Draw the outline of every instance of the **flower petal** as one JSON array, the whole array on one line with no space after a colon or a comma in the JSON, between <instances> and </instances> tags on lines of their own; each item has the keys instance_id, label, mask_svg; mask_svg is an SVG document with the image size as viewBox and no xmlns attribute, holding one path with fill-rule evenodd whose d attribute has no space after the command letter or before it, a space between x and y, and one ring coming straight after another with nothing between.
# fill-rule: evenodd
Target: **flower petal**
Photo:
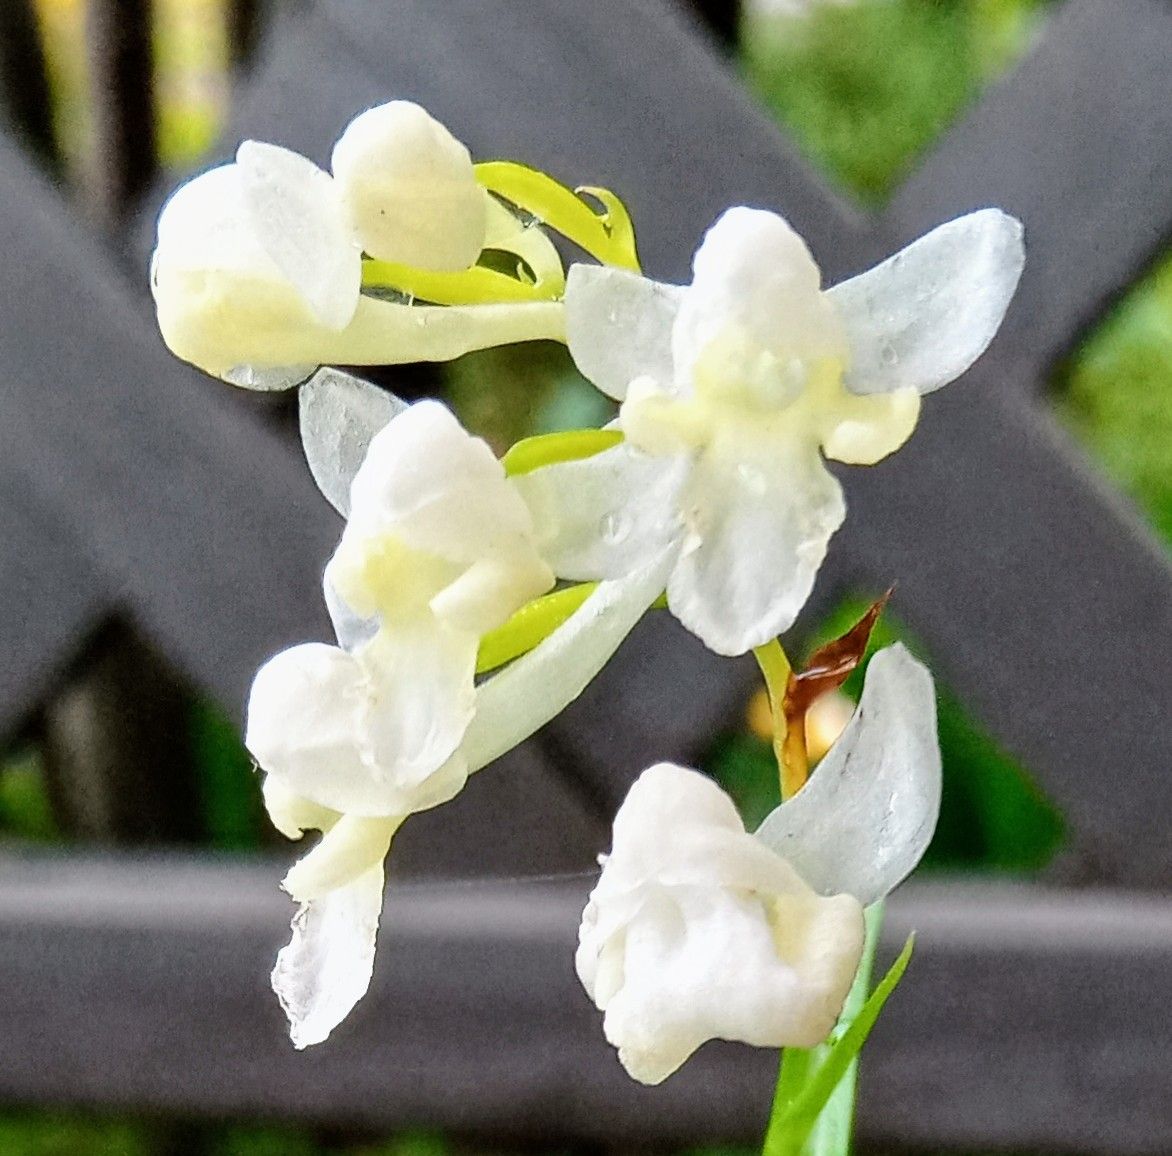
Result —
<instances>
[{"instance_id":1,"label":"flower petal","mask_svg":"<svg viewBox=\"0 0 1172 1156\"><path fill-rule=\"evenodd\" d=\"M756 445L739 436L736 441L717 441L697 460L682 499L687 525L683 551L667 585L669 609L714 652L726 655L739 655L789 629L808 597L831 536L846 516L841 488L811 446L762 437Z\"/></svg>"},{"instance_id":2,"label":"flower petal","mask_svg":"<svg viewBox=\"0 0 1172 1156\"><path fill-rule=\"evenodd\" d=\"M824 900L810 891L774 898L714 887L682 887L655 890L623 934L623 982L605 1007L604 1031L630 1076L645 1084L657 1084L671 1074L707 1039L722 1038L767 1047L810 1047L822 1041L833 1027L857 968L862 945L862 910L849 895Z\"/></svg>"},{"instance_id":3,"label":"flower petal","mask_svg":"<svg viewBox=\"0 0 1172 1156\"><path fill-rule=\"evenodd\" d=\"M340 817L324 834L316 846L290 869L282 883L283 887L297 903L310 902L349 884L384 860L389 850L391 839L406 816L368 818L350 815Z\"/></svg>"},{"instance_id":4,"label":"flower petal","mask_svg":"<svg viewBox=\"0 0 1172 1156\"><path fill-rule=\"evenodd\" d=\"M839 320L820 292L820 272L801 237L776 213L740 206L728 209L707 232L693 259L694 279L683 295L673 329L672 348L676 386L682 392L693 379L698 358L713 341L735 331L751 346L772 352L783 359L811 360L842 355L843 339Z\"/></svg>"},{"instance_id":5,"label":"flower petal","mask_svg":"<svg viewBox=\"0 0 1172 1156\"><path fill-rule=\"evenodd\" d=\"M671 344L672 327L685 290L653 281L629 271L612 267L573 264L568 271L565 295L566 333L569 350L580 372L603 392L621 402L632 379L647 375L668 388L673 380Z\"/></svg>"},{"instance_id":6,"label":"flower petal","mask_svg":"<svg viewBox=\"0 0 1172 1156\"><path fill-rule=\"evenodd\" d=\"M318 321L329 330L341 330L351 321L358 303L361 283L361 253L355 242L342 200L330 177L302 155L269 143L247 140L236 151L245 208L250 228L283 274L304 297Z\"/></svg>"},{"instance_id":7,"label":"flower petal","mask_svg":"<svg viewBox=\"0 0 1172 1156\"><path fill-rule=\"evenodd\" d=\"M959 377L983 353L998 330L1016 288L1024 263L1023 229L1019 221L997 209L984 209L943 224L874 268L831 289L826 295L838 311L846 328L851 353L846 385L857 394L880 393L910 386L926 394Z\"/></svg>"},{"instance_id":8,"label":"flower petal","mask_svg":"<svg viewBox=\"0 0 1172 1156\"><path fill-rule=\"evenodd\" d=\"M333 149L331 167L355 230L368 254L381 260L440 271L460 271L477 262L487 231L485 194L477 182L468 149L418 104L400 100L370 108L352 120Z\"/></svg>"},{"instance_id":9,"label":"flower petal","mask_svg":"<svg viewBox=\"0 0 1172 1156\"><path fill-rule=\"evenodd\" d=\"M287 838L295 841L301 839L307 830L314 829L325 832L331 829L340 817L337 812L299 796L285 785L280 778L266 773L262 789L264 804L270 819L277 830Z\"/></svg>"},{"instance_id":10,"label":"flower petal","mask_svg":"<svg viewBox=\"0 0 1172 1156\"><path fill-rule=\"evenodd\" d=\"M450 648L432 632L398 638L372 662L322 644L304 644L278 654L257 672L249 700L245 743L262 768L297 795L335 811L364 816L402 816L452 797L464 783L459 761L448 758L460 740L470 714L476 639ZM458 673L467 691L447 687Z\"/></svg>"},{"instance_id":11,"label":"flower petal","mask_svg":"<svg viewBox=\"0 0 1172 1156\"><path fill-rule=\"evenodd\" d=\"M570 618L533 650L481 684L476 691L476 712L458 752L466 761L469 773L480 769L527 738L567 707L599 672L663 588L673 555L668 552L622 579L602 583Z\"/></svg>"},{"instance_id":12,"label":"flower petal","mask_svg":"<svg viewBox=\"0 0 1172 1156\"><path fill-rule=\"evenodd\" d=\"M311 472L323 495L345 517L349 516L351 483L367 453L371 440L395 416L407 408L407 404L389 392L344 371L327 367L319 370L301 389L299 395L300 429L304 450Z\"/></svg>"},{"instance_id":13,"label":"flower petal","mask_svg":"<svg viewBox=\"0 0 1172 1156\"><path fill-rule=\"evenodd\" d=\"M888 894L917 865L933 834L939 810L941 785L941 763L936 731L935 697L930 673L898 643L877 653L870 662L859 707L847 728L800 791L772 812L755 835L793 865L820 894L850 893L866 906Z\"/></svg>"},{"instance_id":14,"label":"flower petal","mask_svg":"<svg viewBox=\"0 0 1172 1156\"><path fill-rule=\"evenodd\" d=\"M383 903L383 868L380 862L348 885L301 906L292 922L292 941L279 952L271 978L272 986L288 1019L293 1045L299 1049L324 1041L367 991L373 970L376 936Z\"/></svg>"},{"instance_id":15,"label":"flower petal","mask_svg":"<svg viewBox=\"0 0 1172 1156\"><path fill-rule=\"evenodd\" d=\"M649 456L622 442L614 448L584 459L551 465L514 478L513 483L533 514L538 550L559 577L575 580L594 580L621 577L663 552L680 537L681 525L675 512L679 490L687 474L686 459Z\"/></svg>"},{"instance_id":16,"label":"flower petal","mask_svg":"<svg viewBox=\"0 0 1172 1156\"><path fill-rule=\"evenodd\" d=\"M920 410L920 394L912 388L902 388L881 394L859 395L844 391L838 403L828 410L824 418L822 448L826 458L850 464L873 465L901 447L915 430Z\"/></svg>"}]
</instances>

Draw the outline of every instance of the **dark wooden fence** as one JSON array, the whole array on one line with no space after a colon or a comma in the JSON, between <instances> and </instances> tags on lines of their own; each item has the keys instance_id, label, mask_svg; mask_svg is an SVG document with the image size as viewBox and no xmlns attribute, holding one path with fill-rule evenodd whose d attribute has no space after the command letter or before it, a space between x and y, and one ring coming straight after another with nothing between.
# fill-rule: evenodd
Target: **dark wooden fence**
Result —
<instances>
[{"instance_id":1,"label":"dark wooden fence","mask_svg":"<svg viewBox=\"0 0 1172 1156\"><path fill-rule=\"evenodd\" d=\"M1068 818L1071 848L1047 885L910 884L891 902L890 941L920 928L917 970L879 1027L864 1075L862 1133L873 1142L1028 1147L1110 1154L1172 1151L1172 904L1172 775L1172 566L1160 545L1048 417L1039 396L1051 366L1166 245L1172 223L1172 6L1160 0L1068 0L1033 53L955 126L877 218L839 201L743 93L698 25L666 0L461 4L320 0L276 20L233 110L225 148L245 134L289 144L322 161L339 129L360 108L399 95L423 101L481 156L519 156L567 178L612 185L629 199L650 273L684 280L692 243L721 208L738 201L780 207L807 238L832 281L856 272L943 219L995 203L1027 222L1031 261L1004 332L964 383L933 398L916 439L890 463L846 478L852 516L834 544L811 619L845 591L900 581L900 614L934 654L940 675L1037 777ZM212 1115L259 1112L313 1120L435 1124L470 1132L624 1145L757 1138L763 1124L772 1056L713 1044L661 1090L637 1089L619 1071L571 974L574 921L590 880L406 884L392 889L372 997L324 1049L293 1055L264 980L289 911L274 888L275 863L129 853L6 857L0 871L0 986L5 1008L0 1097L12 1101L118 1105ZM0 730L55 723L70 692L113 709L148 694L138 663L109 657L144 648L237 714L256 663L282 644L325 635L317 577L338 530L285 429L252 400L204 380L161 349L143 284L152 197L135 227L98 239L39 171L18 136L46 151L36 102L8 100L14 132L0 138L0 603ZM753 671L716 660L668 620L648 621L579 704L452 804L406 827L395 869L416 877L588 871L627 782L653 758L693 758L743 704ZM182 837L184 773L145 719L118 783L107 775L104 834L127 834L125 798L154 801L158 830ZM19 96L28 54L0 52L0 90Z\"/></svg>"}]
</instances>

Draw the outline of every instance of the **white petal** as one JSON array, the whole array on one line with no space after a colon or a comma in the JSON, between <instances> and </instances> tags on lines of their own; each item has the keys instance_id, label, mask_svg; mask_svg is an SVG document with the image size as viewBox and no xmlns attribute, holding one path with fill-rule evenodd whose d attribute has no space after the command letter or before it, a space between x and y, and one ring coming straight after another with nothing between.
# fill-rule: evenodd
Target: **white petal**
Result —
<instances>
[{"instance_id":1,"label":"white petal","mask_svg":"<svg viewBox=\"0 0 1172 1156\"><path fill-rule=\"evenodd\" d=\"M352 882L385 859L393 836L405 817L373 818L348 815L340 817L325 833L317 845L291 868L281 885L296 902L303 903L315 900Z\"/></svg>"},{"instance_id":2,"label":"white petal","mask_svg":"<svg viewBox=\"0 0 1172 1156\"><path fill-rule=\"evenodd\" d=\"M827 296L839 312L848 335L851 356L846 384L856 393L880 393L907 386L928 393L959 377L985 351L1000 325L1018 283L1024 263L1023 229L1019 221L997 209L985 209L943 224L876 267L829 290Z\"/></svg>"},{"instance_id":3,"label":"white petal","mask_svg":"<svg viewBox=\"0 0 1172 1156\"><path fill-rule=\"evenodd\" d=\"M227 164L210 170L183 184L165 203L157 224L157 244L152 260L152 285L160 275L176 270L233 272L264 279L278 278L281 273L256 236L246 213L240 171L236 164Z\"/></svg>"},{"instance_id":4,"label":"white petal","mask_svg":"<svg viewBox=\"0 0 1172 1156\"><path fill-rule=\"evenodd\" d=\"M648 375L667 388L673 380L671 345L672 326L684 292L682 288L655 282L627 270L574 263L567 274L565 297L567 343L578 370L602 391L620 401L632 379Z\"/></svg>"},{"instance_id":5,"label":"white petal","mask_svg":"<svg viewBox=\"0 0 1172 1156\"><path fill-rule=\"evenodd\" d=\"M343 371L327 367L320 370L301 389L299 395L300 429L304 450L311 472L323 495L345 517L349 515L351 483L368 450L371 440L394 416L407 408L407 404L389 392Z\"/></svg>"},{"instance_id":6,"label":"white petal","mask_svg":"<svg viewBox=\"0 0 1172 1156\"><path fill-rule=\"evenodd\" d=\"M372 975L377 930L383 902L383 870L381 862L345 887L301 906L292 922L293 940L279 952L271 978L272 986L289 1021L292 1043L299 1049L324 1041L366 992Z\"/></svg>"},{"instance_id":7,"label":"white petal","mask_svg":"<svg viewBox=\"0 0 1172 1156\"><path fill-rule=\"evenodd\" d=\"M934 832L940 804L941 766L936 730L935 699L931 676L899 643L875 654L867 670L862 698L852 721L799 793L776 809L762 824L756 836L793 864L804 879L823 895L846 891L867 906L889 893L918 863Z\"/></svg>"},{"instance_id":8,"label":"white petal","mask_svg":"<svg viewBox=\"0 0 1172 1156\"><path fill-rule=\"evenodd\" d=\"M244 141L237 151L245 207L251 228L270 257L302 295L321 324L331 330L341 330L350 322L357 306L361 280L361 254L354 241L342 202L331 178L301 154L264 142Z\"/></svg>"},{"instance_id":9,"label":"white petal","mask_svg":"<svg viewBox=\"0 0 1172 1156\"><path fill-rule=\"evenodd\" d=\"M662 589L671 561L670 552L624 578L602 583L579 609L539 646L481 684L477 689L475 717L469 726L459 752L465 758L469 772L478 770L526 739L570 704L599 672Z\"/></svg>"},{"instance_id":10,"label":"white petal","mask_svg":"<svg viewBox=\"0 0 1172 1156\"><path fill-rule=\"evenodd\" d=\"M456 751L473 716L475 700L474 677L478 640L477 636L426 622L398 625L382 631L362 653L363 666L377 665L376 679L366 693L371 696L364 717L370 756L378 767L403 790L411 791L422 784ZM350 808L366 815L388 813L368 808ZM412 805L399 813L418 809Z\"/></svg>"},{"instance_id":11,"label":"white petal","mask_svg":"<svg viewBox=\"0 0 1172 1156\"><path fill-rule=\"evenodd\" d=\"M355 230L372 258L446 272L465 269L477 261L486 235L486 210L484 192L477 182L468 149L419 105L406 101L391 101L364 112L351 121L333 151L331 165Z\"/></svg>"},{"instance_id":12,"label":"white petal","mask_svg":"<svg viewBox=\"0 0 1172 1156\"><path fill-rule=\"evenodd\" d=\"M328 831L339 819L339 814L331 809L323 807L294 793L278 778L266 773L262 789L264 804L269 817L276 829L291 840L298 840L310 829Z\"/></svg>"},{"instance_id":13,"label":"white petal","mask_svg":"<svg viewBox=\"0 0 1172 1156\"><path fill-rule=\"evenodd\" d=\"M678 493L688 471L685 459L649 456L624 443L589 458L550 465L513 479L513 483L533 514L538 550L560 577L576 580L593 580L620 577L660 554L680 537L681 524L676 512Z\"/></svg>"},{"instance_id":14,"label":"white petal","mask_svg":"<svg viewBox=\"0 0 1172 1156\"><path fill-rule=\"evenodd\" d=\"M682 498L687 524L684 550L668 582L668 603L673 613L715 653L737 656L789 629L808 597L831 536L844 519L845 508L840 485L826 469L814 448L804 444L787 445L771 437L754 446L739 438L736 444L715 443L697 462Z\"/></svg>"},{"instance_id":15,"label":"white petal","mask_svg":"<svg viewBox=\"0 0 1172 1156\"><path fill-rule=\"evenodd\" d=\"M720 1038L771 1047L810 1047L822 1041L833 1027L858 965L862 944L862 908L848 895L823 900L810 892L778 899L711 887L678 887L657 890L625 932L622 985L605 1008L604 1030L628 1072L643 1084L657 1084L671 1074L707 1039Z\"/></svg>"},{"instance_id":16,"label":"white petal","mask_svg":"<svg viewBox=\"0 0 1172 1156\"><path fill-rule=\"evenodd\" d=\"M786 358L814 359L839 355L844 345L839 321L820 293L820 272L801 237L776 213L736 206L726 211L708 231L693 260L694 278L683 297L673 328L672 349L677 387L686 388L698 358L711 342L735 329L751 345Z\"/></svg>"},{"instance_id":17,"label":"white petal","mask_svg":"<svg viewBox=\"0 0 1172 1156\"><path fill-rule=\"evenodd\" d=\"M324 644L307 644L279 653L258 671L250 694L245 743L262 768L294 793L335 811L367 816L400 816L437 803L436 792L451 798L463 784L455 763L437 778L436 771L459 742L470 713L475 640L460 650L458 672L469 690L449 689L443 681L451 672L450 648L419 637L401 639L375 664Z\"/></svg>"},{"instance_id":18,"label":"white petal","mask_svg":"<svg viewBox=\"0 0 1172 1156\"><path fill-rule=\"evenodd\" d=\"M431 599L430 608L437 618L454 629L480 637L505 623L509 617L528 602L549 591L555 585L555 576L547 564L531 549L525 549L523 542L517 542L518 549L483 557L474 562L456 579Z\"/></svg>"}]
</instances>

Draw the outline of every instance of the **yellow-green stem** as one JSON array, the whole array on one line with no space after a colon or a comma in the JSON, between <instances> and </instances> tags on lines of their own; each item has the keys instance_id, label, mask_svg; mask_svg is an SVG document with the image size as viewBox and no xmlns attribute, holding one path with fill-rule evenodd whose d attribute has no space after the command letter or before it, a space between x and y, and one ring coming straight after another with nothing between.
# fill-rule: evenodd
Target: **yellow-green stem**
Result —
<instances>
[{"instance_id":1,"label":"yellow-green stem","mask_svg":"<svg viewBox=\"0 0 1172 1156\"><path fill-rule=\"evenodd\" d=\"M499 628L488 633L482 638L477 658L476 672L481 675L495 669L533 649L565 622L586 600L597 587L597 583L583 583L558 590L527 603Z\"/></svg>"},{"instance_id":2,"label":"yellow-green stem","mask_svg":"<svg viewBox=\"0 0 1172 1156\"><path fill-rule=\"evenodd\" d=\"M807 764L804 733L791 736L784 709L785 697L792 666L778 639L774 639L754 649L753 654L763 675L769 697L773 730L773 748L777 762L782 800L790 798L803 786L807 776ZM801 728L792 728L796 733Z\"/></svg>"}]
</instances>

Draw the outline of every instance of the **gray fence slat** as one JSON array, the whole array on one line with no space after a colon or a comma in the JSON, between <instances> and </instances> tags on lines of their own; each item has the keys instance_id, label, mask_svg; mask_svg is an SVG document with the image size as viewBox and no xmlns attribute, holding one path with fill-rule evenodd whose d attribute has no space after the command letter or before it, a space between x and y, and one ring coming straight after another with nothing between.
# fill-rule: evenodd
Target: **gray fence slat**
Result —
<instances>
[{"instance_id":1,"label":"gray fence slat","mask_svg":"<svg viewBox=\"0 0 1172 1156\"><path fill-rule=\"evenodd\" d=\"M23 479L13 473L8 462L0 458L0 585L6 610L0 617L0 741L6 738L43 697L60 667L78 651L83 641L109 611L109 598L105 583L92 569L79 542L59 517L36 498ZM0 393L9 387L0 370Z\"/></svg>"},{"instance_id":2,"label":"gray fence slat","mask_svg":"<svg viewBox=\"0 0 1172 1156\"><path fill-rule=\"evenodd\" d=\"M339 526L296 455L223 387L214 387L167 354L100 251L10 145L0 137L0 241L8 257L0 274L3 325L0 329L0 447L6 460L67 523L134 614L193 678L238 712L257 662L283 645L327 634L319 588L320 570L334 543Z\"/></svg>"},{"instance_id":3,"label":"gray fence slat","mask_svg":"<svg viewBox=\"0 0 1172 1156\"><path fill-rule=\"evenodd\" d=\"M1041 376L1113 297L1124 290L1172 237L1172 5L1160 0L1114 4L1093 0L1069 0L1052 15L1033 54L1002 82L992 88L896 193L882 220L889 234L903 244L942 220L991 203L1016 213L1026 224L1029 257L1016 304L997 347L1012 348ZM1014 384L1029 391L1044 388L1044 377L1019 376Z\"/></svg>"},{"instance_id":4,"label":"gray fence slat","mask_svg":"<svg viewBox=\"0 0 1172 1156\"><path fill-rule=\"evenodd\" d=\"M716 1141L758 1142L764 1124L776 1057L766 1050L707 1044L679 1074L655 1090L628 1081L602 1038L599 1019L572 974L575 927L589 882L391 886L372 992L329 1043L298 1055L288 1044L266 977L291 907L275 889L278 864L129 856L116 859L4 858L0 894L0 995L7 1010L0 1064L0 1099L171 1110L202 1115L278 1114L283 1117L392 1128L420 1124L468 1133L523 1134L558 1141L669 1146ZM917 954L867 1053L860 1111L863 1138L907 1143L1030 1146L1115 1156L1164 1153L1172 1146L1172 1110L1164 1009L1172 996L1172 912L1167 903L1126 894L949 885L908 885L891 902L883 956L888 957L913 925L919 932Z\"/></svg>"}]
</instances>

